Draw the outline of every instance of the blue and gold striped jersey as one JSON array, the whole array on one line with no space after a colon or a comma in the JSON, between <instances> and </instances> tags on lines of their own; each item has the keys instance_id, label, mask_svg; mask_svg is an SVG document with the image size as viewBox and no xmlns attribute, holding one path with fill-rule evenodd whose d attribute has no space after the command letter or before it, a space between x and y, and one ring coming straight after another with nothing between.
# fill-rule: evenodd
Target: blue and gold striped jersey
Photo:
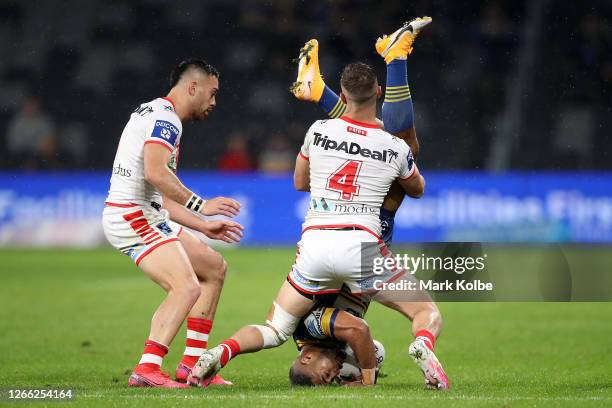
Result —
<instances>
[{"instance_id":1,"label":"blue and gold striped jersey","mask_svg":"<svg viewBox=\"0 0 612 408\"><path fill-rule=\"evenodd\" d=\"M369 300L361 298L350 293L347 287L343 286L342 290L336 294L332 294L317 296L315 304L313 308L306 316L302 318L293 336L295 342L299 351L305 344L314 344L330 346L344 347L344 344L336 340L334 334L334 326L336 317L340 311L346 311L358 317L363 318L369 306Z\"/></svg>"}]
</instances>

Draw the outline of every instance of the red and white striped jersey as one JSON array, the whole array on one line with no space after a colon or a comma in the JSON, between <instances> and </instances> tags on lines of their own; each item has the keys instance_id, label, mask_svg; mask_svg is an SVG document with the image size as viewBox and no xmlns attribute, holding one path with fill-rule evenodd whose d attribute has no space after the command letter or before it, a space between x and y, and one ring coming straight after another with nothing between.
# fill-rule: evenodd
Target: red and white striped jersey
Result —
<instances>
[{"instance_id":1,"label":"red and white striped jersey","mask_svg":"<svg viewBox=\"0 0 612 408\"><path fill-rule=\"evenodd\" d=\"M379 235L380 231L379 211L393 181L398 178L410 178L414 173L416 167L409 146L402 140L391 135L376 125L357 122L346 117L316 121L307 132L300 154L304 158L309 160L311 197L310 204L303 228L321 225L358 225L369 229Z\"/></svg>"},{"instance_id":2,"label":"red and white striped jersey","mask_svg":"<svg viewBox=\"0 0 612 408\"><path fill-rule=\"evenodd\" d=\"M177 161L182 130L182 124L174 108L173 102L166 98L159 98L141 105L133 111L122 133L114 161L107 201L117 203L134 203L148 206L152 201L162 205L161 194L150 184L144 179L144 145L148 143L160 144L169 150L171 154L168 166L176 172Z\"/></svg>"}]
</instances>

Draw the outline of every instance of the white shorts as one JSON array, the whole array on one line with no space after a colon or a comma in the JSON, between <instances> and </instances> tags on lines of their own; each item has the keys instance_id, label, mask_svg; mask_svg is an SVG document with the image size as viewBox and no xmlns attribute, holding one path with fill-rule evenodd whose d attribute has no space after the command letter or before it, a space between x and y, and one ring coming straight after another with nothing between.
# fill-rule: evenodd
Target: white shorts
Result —
<instances>
[{"instance_id":1,"label":"white shorts","mask_svg":"<svg viewBox=\"0 0 612 408\"><path fill-rule=\"evenodd\" d=\"M178 237L182 231L182 227L177 223L170 221L166 210L158 210L148 205L106 203L103 213L102 222L105 235L111 245L128 256L138 265L143 258L158 247L169 242L178 241Z\"/></svg>"},{"instance_id":2,"label":"white shorts","mask_svg":"<svg viewBox=\"0 0 612 408\"><path fill-rule=\"evenodd\" d=\"M296 259L287 279L292 286L301 293L307 296L328 294L341 292L342 285L346 285L353 294L372 293L372 283L375 278L387 282L394 279L398 270L386 270L381 274L374 274L373 267L375 258L391 256L383 241L371 232L359 229L343 230L317 229L307 229L302 233L302 238L298 244Z\"/></svg>"}]
</instances>

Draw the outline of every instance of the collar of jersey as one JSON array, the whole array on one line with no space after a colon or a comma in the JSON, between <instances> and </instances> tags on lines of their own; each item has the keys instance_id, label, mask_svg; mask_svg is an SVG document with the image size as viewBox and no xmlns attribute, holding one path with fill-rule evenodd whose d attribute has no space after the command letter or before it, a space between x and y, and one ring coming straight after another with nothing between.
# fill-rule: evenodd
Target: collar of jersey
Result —
<instances>
[{"instance_id":1,"label":"collar of jersey","mask_svg":"<svg viewBox=\"0 0 612 408\"><path fill-rule=\"evenodd\" d=\"M370 128L380 129L381 128L378 124L374 124L356 121L346 116L341 116L343 117L339 118L347 122L361 127Z\"/></svg>"},{"instance_id":2,"label":"collar of jersey","mask_svg":"<svg viewBox=\"0 0 612 408\"><path fill-rule=\"evenodd\" d=\"M173 107L174 111L175 109L175 103L168 97L161 97L161 99L163 99L171 103Z\"/></svg>"}]
</instances>

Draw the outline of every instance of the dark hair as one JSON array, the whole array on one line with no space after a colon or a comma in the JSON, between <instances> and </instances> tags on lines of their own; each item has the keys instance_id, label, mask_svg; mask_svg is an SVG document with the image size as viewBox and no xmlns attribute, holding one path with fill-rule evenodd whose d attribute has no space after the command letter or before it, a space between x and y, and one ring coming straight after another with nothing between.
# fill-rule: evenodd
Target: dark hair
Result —
<instances>
[{"instance_id":1,"label":"dark hair","mask_svg":"<svg viewBox=\"0 0 612 408\"><path fill-rule=\"evenodd\" d=\"M303 373L299 372L292 366L289 371L289 377L290 381L293 386L314 386L314 385L311 378Z\"/></svg>"},{"instance_id":2,"label":"dark hair","mask_svg":"<svg viewBox=\"0 0 612 408\"><path fill-rule=\"evenodd\" d=\"M349 95L351 100L356 103L363 103L373 98L374 97L373 90L377 82L377 78L373 69L367 64L360 62L356 62L346 66L343 71L341 77L341 86Z\"/></svg>"},{"instance_id":3,"label":"dark hair","mask_svg":"<svg viewBox=\"0 0 612 408\"><path fill-rule=\"evenodd\" d=\"M182 77L185 72L193 68L198 69L207 74L212 76L219 77L219 71L214 67L203 59L193 58L189 58L179 63L172 71L170 77L170 87L173 88L179 81Z\"/></svg>"}]
</instances>

